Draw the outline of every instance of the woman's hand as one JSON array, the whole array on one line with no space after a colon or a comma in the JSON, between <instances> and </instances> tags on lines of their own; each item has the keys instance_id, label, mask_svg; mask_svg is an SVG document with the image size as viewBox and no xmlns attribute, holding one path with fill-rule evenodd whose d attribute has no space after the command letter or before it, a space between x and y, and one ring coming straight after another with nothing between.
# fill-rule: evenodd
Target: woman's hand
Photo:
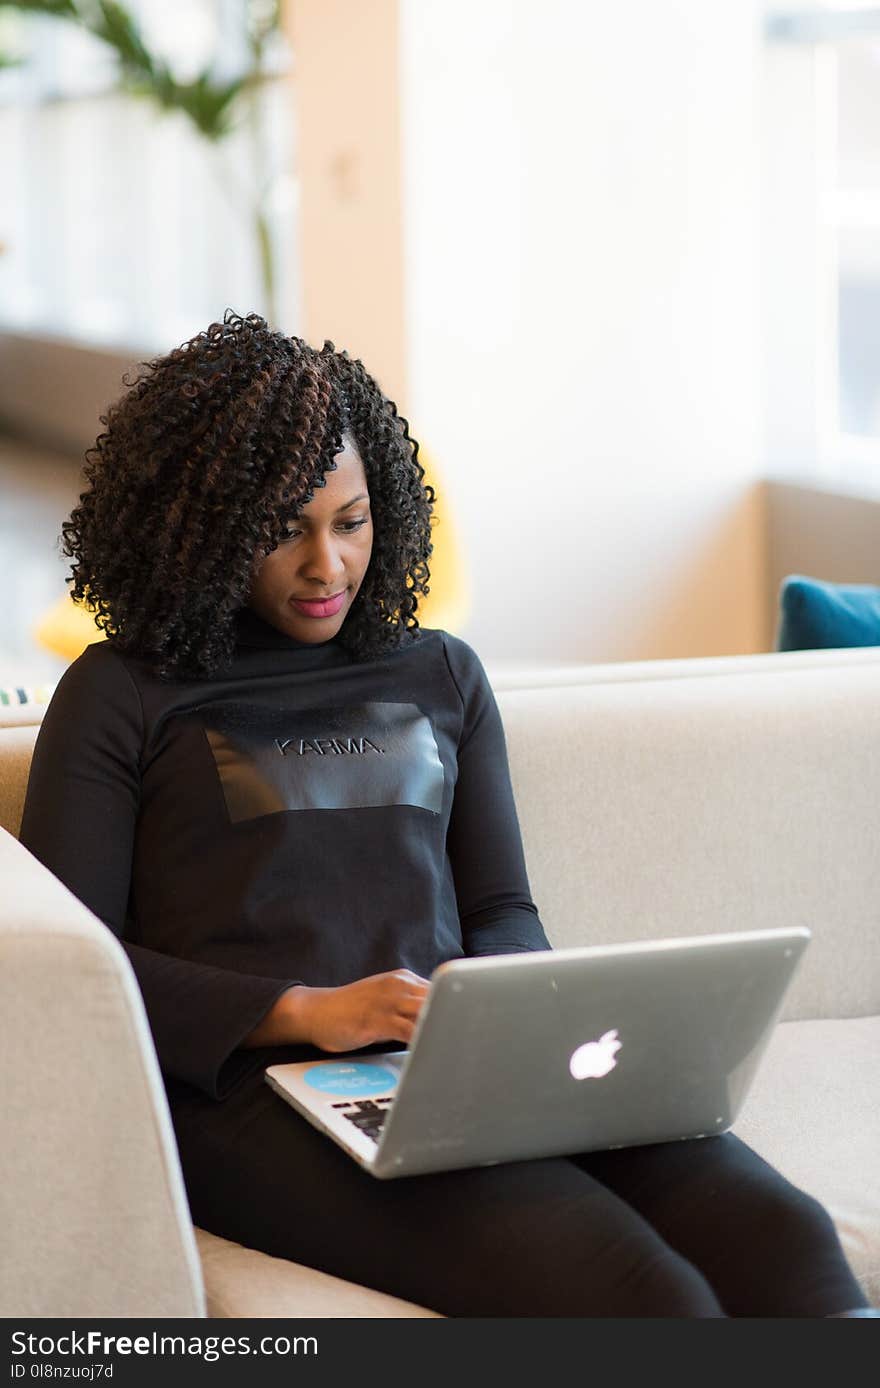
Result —
<instances>
[{"instance_id":1,"label":"woman's hand","mask_svg":"<svg viewBox=\"0 0 880 1388\"><path fill-rule=\"evenodd\" d=\"M429 982L406 968L371 976L336 988L314 988L298 985L287 990L276 1002L261 1024L241 1043L246 1047L306 1042L328 1052L344 1052L382 1041L411 1042L417 1018L430 988Z\"/></svg>"},{"instance_id":2,"label":"woman's hand","mask_svg":"<svg viewBox=\"0 0 880 1388\"><path fill-rule=\"evenodd\" d=\"M299 1005L300 1022L307 1030L307 1040L327 1052L340 1052L359 1048L375 1042L395 1040L409 1043L413 1035L417 1018L429 990L429 982L407 969L393 971L371 976L337 988L305 988L294 990L302 995L294 1001Z\"/></svg>"}]
</instances>

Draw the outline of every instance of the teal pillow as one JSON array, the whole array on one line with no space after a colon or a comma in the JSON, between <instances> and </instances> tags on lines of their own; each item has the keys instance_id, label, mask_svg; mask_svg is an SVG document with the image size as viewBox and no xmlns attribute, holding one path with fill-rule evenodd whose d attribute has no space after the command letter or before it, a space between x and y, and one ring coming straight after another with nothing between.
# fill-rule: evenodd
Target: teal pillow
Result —
<instances>
[{"instance_id":1,"label":"teal pillow","mask_svg":"<svg viewBox=\"0 0 880 1388\"><path fill-rule=\"evenodd\" d=\"M792 574L783 580L780 592L780 614L776 650L783 651L880 645L880 587L868 585L843 585Z\"/></svg>"}]
</instances>

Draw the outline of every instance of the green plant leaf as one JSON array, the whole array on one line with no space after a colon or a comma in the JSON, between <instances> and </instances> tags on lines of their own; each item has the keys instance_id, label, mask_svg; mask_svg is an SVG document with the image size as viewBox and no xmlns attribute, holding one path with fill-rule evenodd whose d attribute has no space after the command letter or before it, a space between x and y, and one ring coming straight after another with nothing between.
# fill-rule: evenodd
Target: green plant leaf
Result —
<instances>
[{"instance_id":1,"label":"green plant leaf","mask_svg":"<svg viewBox=\"0 0 880 1388\"><path fill-rule=\"evenodd\" d=\"M135 20L125 8L114 0L99 0L98 14L88 25L91 32L115 49L120 61L125 68L146 74L165 68L165 64L155 59L146 48Z\"/></svg>"},{"instance_id":2,"label":"green plant leaf","mask_svg":"<svg viewBox=\"0 0 880 1388\"><path fill-rule=\"evenodd\" d=\"M235 99L247 84L247 78L240 78L228 83L218 85L213 82L208 73L203 73L192 83L177 87L175 94L181 109L185 111L203 134L212 140L218 140L226 134L231 124Z\"/></svg>"},{"instance_id":3,"label":"green plant leaf","mask_svg":"<svg viewBox=\"0 0 880 1388\"><path fill-rule=\"evenodd\" d=\"M40 13L60 18L79 19L76 7L72 0L3 0L3 7L34 13Z\"/></svg>"}]
</instances>

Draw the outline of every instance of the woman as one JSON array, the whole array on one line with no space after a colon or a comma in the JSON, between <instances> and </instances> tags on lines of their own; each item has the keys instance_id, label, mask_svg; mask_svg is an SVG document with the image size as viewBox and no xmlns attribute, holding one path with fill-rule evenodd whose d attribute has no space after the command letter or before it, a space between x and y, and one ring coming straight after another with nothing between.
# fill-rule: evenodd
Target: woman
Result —
<instances>
[{"instance_id":1,"label":"woman","mask_svg":"<svg viewBox=\"0 0 880 1388\"><path fill-rule=\"evenodd\" d=\"M21 840L122 939L141 986L168 1093L193 1220L214 1233L456 1316L707 1316L859 1314L866 1306L826 1212L732 1136L378 1182L291 1110L262 1079L266 1064L410 1040L433 968L452 957L549 948L527 882L499 715L479 660L462 640L417 626L418 601L427 591L432 500L407 426L358 360L271 332L259 317L226 319L146 368L102 422L108 426L88 456L87 487L63 532L77 598L90 601L111 640L91 646L62 678L37 740Z\"/></svg>"}]
</instances>

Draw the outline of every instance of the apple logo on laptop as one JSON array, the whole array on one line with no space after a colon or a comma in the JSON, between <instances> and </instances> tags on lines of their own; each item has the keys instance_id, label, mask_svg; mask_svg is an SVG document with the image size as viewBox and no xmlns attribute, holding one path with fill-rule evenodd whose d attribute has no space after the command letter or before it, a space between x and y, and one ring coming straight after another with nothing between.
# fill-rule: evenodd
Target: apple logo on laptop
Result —
<instances>
[{"instance_id":1,"label":"apple logo on laptop","mask_svg":"<svg viewBox=\"0 0 880 1388\"><path fill-rule=\"evenodd\" d=\"M569 1064L570 1072L575 1079L600 1078L608 1074L617 1064L616 1053L621 1047L617 1030L613 1029L605 1033L596 1041L587 1042L576 1049L572 1055Z\"/></svg>"}]
</instances>

